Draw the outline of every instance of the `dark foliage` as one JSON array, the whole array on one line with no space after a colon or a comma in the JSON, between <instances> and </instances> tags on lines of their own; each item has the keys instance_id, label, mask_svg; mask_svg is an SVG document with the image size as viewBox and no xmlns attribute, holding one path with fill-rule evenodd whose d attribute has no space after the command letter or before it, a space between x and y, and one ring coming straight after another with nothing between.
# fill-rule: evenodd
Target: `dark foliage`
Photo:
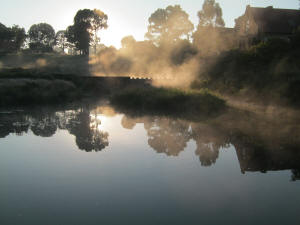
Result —
<instances>
[{"instance_id":1,"label":"dark foliage","mask_svg":"<svg viewBox=\"0 0 300 225\"><path fill-rule=\"evenodd\" d=\"M16 25L12 26L11 28L4 25L0 23L0 53L8 53L15 52L19 51L25 40L26 36L25 29L20 27Z\"/></svg>"},{"instance_id":2,"label":"dark foliage","mask_svg":"<svg viewBox=\"0 0 300 225\"><path fill-rule=\"evenodd\" d=\"M199 119L203 116L211 116L216 115L225 108L225 101L206 91L197 92L189 91L185 91L177 89L155 88L132 88L113 95L111 99L112 104L121 110L129 111L134 110L138 111L141 113L145 113L152 114L150 113L160 114L182 116Z\"/></svg>"}]
</instances>

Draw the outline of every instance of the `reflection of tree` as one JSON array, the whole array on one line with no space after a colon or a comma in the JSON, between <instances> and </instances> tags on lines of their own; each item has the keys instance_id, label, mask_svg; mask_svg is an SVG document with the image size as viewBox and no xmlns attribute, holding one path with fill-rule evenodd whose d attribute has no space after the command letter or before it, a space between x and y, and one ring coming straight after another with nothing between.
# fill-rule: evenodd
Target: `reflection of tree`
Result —
<instances>
[{"instance_id":1,"label":"reflection of tree","mask_svg":"<svg viewBox=\"0 0 300 225\"><path fill-rule=\"evenodd\" d=\"M173 118L150 116L132 117L132 114L123 117L121 123L124 128L131 129L138 123L143 123L148 137L148 145L158 153L163 153L169 156L177 156L186 148L188 140L194 140L197 146L195 153L199 158L202 166L211 166L218 160L220 148L228 148L230 144L235 148L242 173L254 171L259 171L264 172L268 171L291 170L292 174L291 180L295 181L300 179L299 161L300 157L299 144L299 131L293 122L291 126L286 126L284 130L274 129L280 127L281 123L277 126L272 126L268 123L264 122L260 132L257 128L260 124L255 120L250 122L255 125L255 130L243 120L240 124L235 115L232 119L221 117L222 122L208 121L204 123L190 122ZM94 151L100 151L109 145L108 138L109 134L98 129L101 122L99 119L103 114L112 116L117 114L109 108L99 107L91 111L85 107L80 109L55 112L48 109L46 110L23 112L17 111L0 113L0 138L8 135L12 133L20 135L30 130L36 135L43 137L50 137L59 129L68 130L70 134L75 135L78 148L87 152Z\"/></svg>"},{"instance_id":2,"label":"reflection of tree","mask_svg":"<svg viewBox=\"0 0 300 225\"><path fill-rule=\"evenodd\" d=\"M146 121L144 126L147 131L148 137L149 137L148 142L149 146L151 146L158 153L164 153L169 156L178 156L180 152L184 150L187 145L187 143L190 139L189 131L189 127L187 123L178 120L166 118L156 118L151 121Z\"/></svg>"},{"instance_id":3,"label":"reflection of tree","mask_svg":"<svg viewBox=\"0 0 300 225\"><path fill-rule=\"evenodd\" d=\"M216 163L216 161L219 156L219 150L223 147L228 147L226 136L209 126L207 126L200 124L192 124L192 136L196 142L197 146L197 148L195 154L198 155L202 166L211 166L211 165Z\"/></svg>"},{"instance_id":4,"label":"reflection of tree","mask_svg":"<svg viewBox=\"0 0 300 225\"><path fill-rule=\"evenodd\" d=\"M38 115L38 117L32 119L31 128L32 132L37 136L46 137L50 137L54 135L56 133L57 129L57 119L54 114L49 114L51 115Z\"/></svg>"},{"instance_id":5,"label":"reflection of tree","mask_svg":"<svg viewBox=\"0 0 300 225\"><path fill-rule=\"evenodd\" d=\"M219 155L219 149L223 147L228 147L226 135L222 134L209 126L193 123L192 124L186 121L171 118L153 117L143 117L135 118L124 116L121 123L124 128L133 129L136 123L144 123L144 127L147 132L148 138L148 144L158 153L164 153L169 156L178 156L181 151L187 146L187 142L192 138L196 141L197 146L196 155L198 155L203 166L209 166L216 162Z\"/></svg>"},{"instance_id":6,"label":"reflection of tree","mask_svg":"<svg viewBox=\"0 0 300 225\"><path fill-rule=\"evenodd\" d=\"M21 135L30 129L34 135L44 137L50 137L54 135L58 129L67 129L72 134L76 136L76 143L79 149L87 151L100 151L108 146L108 133L100 131L98 127L101 121L97 119L97 115L90 115L90 111L86 109L74 110L55 112L47 110L47 112L43 111L24 112L20 113L12 112L0 114L0 138L4 138L11 133Z\"/></svg>"},{"instance_id":7,"label":"reflection of tree","mask_svg":"<svg viewBox=\"0 0 300 225\"><path fill-rule=\"evenodd\" d=\"M213 144L211 143L206 144L197 142L197 149L195 153L197 155L198 155L202 166L211 166L211 165L216 163L216 159L218 158L219 154L219 148Z\"/></svg>"},{"instance_id":8,"label":"reflection of tree","mask_svg":"<svg viewBox=\"0 0 300 225\"><path fill-rule=\"evenodd\" d=\"M29 128L29 123L27 122L27 118L25 115L17 113L14 114L10 113L2 113L0 116L0 138L4 138L5 137L11 133L14 133L20 136L24 134L22 133L27 133Z\"/></svg>"},{"instance_id":9,"label":"reflection of tree","mask_svg":"<svg viewBox=\"0 0 300 225\"><path fill-rule=\"evenodd\" d=\"M189 128L189 124L183 121L178 120L169 118L157 117L141 117L135 118L125 115L122 119L121 123L124 128L129 129L133 129L136 123L144 123L144 127L147 132L148 138L148 142L149 146L153 148L157 153L164 153L169 156L178 156L181 151L183 151L187 144L190 139Z\"/></svg>"},{"instance_id":10,"label":"reflection of tree","mask_svg":"<svg viewBox=\"0 0 300 225\"><path fill-rule=\"evenodd\" d=\"M98 120L97 121L97 116L96 116L92 119L89 111L84 109L79 112L75 117L71 119L67 125L67 129L68 129L70 133L76 136L76 143L79 149L84 150L88 152L93 151L100 151L109 145L108 138L108 133L100 131L97 126L102 122Z\"/></svg>"},{"instance_id":11,"label":"reflection of tree","mask_svg":"<svg viewBox=\"0 0 300 225\"><path fill-rule=\"evenodd\" d=\"M124 115L121 121L121 124L123 128L131 130L135 127L136 123L135 119L132 118L125 115Z\"/></svg>"}]
</instances>

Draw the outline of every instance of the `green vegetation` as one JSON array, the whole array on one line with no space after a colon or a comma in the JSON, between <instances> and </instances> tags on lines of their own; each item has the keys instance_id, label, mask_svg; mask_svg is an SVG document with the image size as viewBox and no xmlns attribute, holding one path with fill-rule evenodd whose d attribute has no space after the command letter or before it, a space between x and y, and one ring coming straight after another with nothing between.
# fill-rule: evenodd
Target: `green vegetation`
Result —
<instances>
[{"instance_id":1,"label":"green vegetation","mask_svg":"<svg viewBox=\"0 0 300 225\"><path fill-rule=\"evenodd\" d=\"M24 42L26 38L25 28L20 28L19 26L15 25L11 27L6 27L4 24L0 23L0 53L2 54L4 53L15 52L19 51Z\"/></svg>"},{"instance_id":2,"label":"green vegetation","mask_svg":"<svg viewBox=\"0 0 300 225\"><path fill-rule=\"evenodd\" d=\"M176 89L156 88L151 87L151 88L142 89L140 88L134 88L128 89L118 93L114 94L111 99L111 103L115 106L122 111L137 111L141 113L152 114L166 114L170 115L183 116L186 118L196 118L198 119L203 116L212 116L216 115L225 108L225 101L205 90L199 91L188 91Z\"/></svg>"},{"instance_id":3,"label":"green vegetation","mask_svg":"<svg viewBox=\"0 0 300 225\"><path fill-rule=\"evenodd\" d=\"M41 104L48 105L46 104L66 103L76 101L85 98L95 99L109 96L116 90L123 90L131 86L140 87L145 87L149 85L143 80L130 80L130 78L123 77L101 77L79 76L72 74L67 74L46 72L39 69L20 69L5 69L0 71L0 106L11 106L28 105Z\"/></svg>"},{"instance_id":4,"label":"green vegetation","mask_svg":"<svg viewBox=\"0 0 300 225\"><path fill-rule=\"evenodd\" d=\"M245 50L238 49L225 52L221 55L199 76L199 80L192 85L193 88L208 88L212 90L217 90L222 93L238 96L271 101L281 101L292 105L299 104L298 97L300 93L300 55L299 36L289 42L282 39L271 39L266 42L259 43Z\"/></svg>"}]
</instances>

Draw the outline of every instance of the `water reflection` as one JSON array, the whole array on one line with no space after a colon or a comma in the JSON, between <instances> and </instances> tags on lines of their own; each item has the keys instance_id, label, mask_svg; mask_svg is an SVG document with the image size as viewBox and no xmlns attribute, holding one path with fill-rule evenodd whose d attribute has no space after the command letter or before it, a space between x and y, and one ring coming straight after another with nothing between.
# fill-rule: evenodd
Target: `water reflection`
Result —
<instances>
[{"instance_id":1,"label":"water reflection","mask_svg":"<svg viewBox=\"0 0 300 225\"><path fill-rule=\"evenodd\" d=\"M75 114L73 118L70 118L66 126L67 130L76 137L76 143L79 149L84 150L88 152L94 151L98 152L105 148L109 145L108 138L108 133L100 130L98 126L102 123L97 117L97 113L91 115L89 110L85 109L81 109L80 111Z\"/></svg>"},{"instance_id":2,"label":"water reflection","mask_svg":"<svg viewBox=\"0 0 300 225\"><path fill-rule=\"evenodd\" d=\"M121 125L123 128L131 130L135 128L136 124L143 124L147 137L149 146L156 152L168 156L177 157L186 149L188 142L193 141L196 145L195 152L195 156L199 158L201 165L206 167L211 166L217 162L220 152L233 146L236 152L240 167L242 173L259 171L264 173L268 171L291 170L291 180L294 181L300 180L300 138L299 140L300 129L298 121L269 121L248 113L229 112L216 119L200 122L187 121L182 119L156 116L142 116L122 115ZM109 144L109 136L108 132L102 129L102 120L106 117L113 117L118 115L110 106L98 107L81 106L75 109L67 110L51 110L47 109L41 110L0 112L0 138L4 138L10 134L22 135L31 131L34 135L42 137L51 137L59 130L66 130L75 137L78 148L87 152L93 151L98 152L106 148Z\"/></svg>"},{"instance_id":3,"label":"water reflection","mask_svg":"<svg viewBox=\"0 0 300 225\"><path fill-rule=\"evenodd\" d=\"M92 111L85 107L74 110L64 111L41 110L37 111L20 111L2 112L0 115L0 138L4 138L13 132L18 135L22 135L30 130L34 135L42 137L51 137L56 133L58 129L63 130L68 130L70 134L74 135L76 138L76 143L79 149L88 152L95 151L97 152L102 150L109 145L108 137L108 133L100 130L99 126L101 122L97 117L96 111L92 116Z\"/></svg>"},{"instance_id":4,"label":"water reflection","mask_svg":"<svg viewBox=\"0 0 300 225\"><path fill-rule=\"evenodd\" d=\"M124 115L121 123L124 128L128 129L132 129L139 123L143 123L148 137L148 145L158 153L163 153L168 156L178 156L186 147L188 142L192 140L196 143L195 155L199 157L201 165L206 167L215 164L219 156L219 152L232 146L234 147L240 165L241 173L258 171L264 173L268 171L291 170L291 180L295 181L300 179L300 139L298 138L300 133L300 128L297 121L284 121L276 119L276 121L269 121L248 113L235 113L231 112L223 116L212 121L198 122L192 122L173 118L149 116L139 117L135 117Z\"/></svg>"}]
</instances>

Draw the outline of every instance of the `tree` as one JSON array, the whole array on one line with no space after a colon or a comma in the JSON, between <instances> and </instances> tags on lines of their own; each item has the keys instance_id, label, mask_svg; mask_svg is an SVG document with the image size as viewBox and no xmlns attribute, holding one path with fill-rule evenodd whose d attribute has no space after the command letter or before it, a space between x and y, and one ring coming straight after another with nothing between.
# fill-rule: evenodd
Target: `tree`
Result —
<instances>
[{"instance_id":1,"label":"tree","mask_svg":"<svg viewBox=\"0 0 300 225\"><path fill-rule=\"evenodd\" d=\"M40 24L35 24L31 26L28 32L29 37L30 41L29 45L31 50L37 51L40 52L47 52L52 51L52 48L55 43L55 32L52 26L46 23L38 23Z\"/></svg>"},{"instance_id":2,"label":"tree","mask_svg":"<svg viewBox=\"0 0 300 225\"><path fill-rule=\"evenodd\" d=\"M102 122L97 120L97 113L94 118L91 117L90 112L89 110L85 109L81 109L74 117L69 120L67 125L66 126L66 127L70 133L76 137L76 143L79 149L84 151L89 152L93 151L98 152L106 148L109 144L109 139L108 141L109 134L100 130L99 131L98 125Z\"/></svg>"},{"instance_id":3,"label":"tree","mask_svg":"<svg viewBox=\"0 0 300 225\"><path fill-rule=\"evenodd\" d=\"M68 44L66 35L66 31L65 30L61 30L57 32L56 35L56 46L61 49L64 54L65 52L65 48L66 48Z\"/></svg>"},{"instance_id":4,"label":"tree","mask_svg":"<svg viewBox=\"0 0 300 225\"><path fill-rule=\"evenodd\" d=\"M97 46L100 42L100 39L97 34L101 29L107 29L108 25L107 24L108 17L105 13L100 10L96 9L93 10L93 15L91 23L92 39L92 45L94 48L94 54L98 53L97 52Z\"/></svg>"},{"instance_id":5,"label":"tree","mask_svg":"<svg viewBox=\"0 0 300 225\"><path fill-rule=\"evenodd\" d=\"M0 48L2 51L11 52L20 50L20 49L24 42L26 37L25 29L23 28L18 27L20 26L15 25L10 28L0 23Z\"/></svg>"},{"instance_id":6,"label":"tree","mask_svg":"<svg viewBox=\"0 0 300 225\"><path fill-rule=\"evenodd\" d=\"M4 25L0 23L0 50L3 51L7 51L7 47L12 37L12 35L9 29L10 28L8 28Z\"/></svg>"},{"instance_id":7,"label":"tree","mask_svg":"<svg viewBox=\"0 0 300 225\"><path fill-rule=\"evenodd\" d=\"M88 9L84 9L78 11L74 18L74 25L67 27L67 38L69 42L74 43L76 47L82 54L87 55L89 54L89 48L91 43L96 53L96 47L100 40L97 34L100 29L106 29L107 27L108 16L101 11L96 9L92 10Z\"/></svg>"},{"instance_id":8,"label":"tree","mask_svg":"<svg viewBox=\"0 0 300 225\"><path fill-rule=\"evenodd\" d=\"M13 52L14 51L19 51L24 42L26 38L26 33L24 28L21 28L17 25L13 25L10 29L10 30L12 34L11 44Z\"/></svg>"},{"instance_id":9,"label":"tree","mask_svg":"<svg viewBox=\"0 0 300 225\"><path fill-rule=\"evenodd\" d=\"M233 45L227 41L232 39L231 34L228 29L224 28L225 24L222 15L222 10L219 4L214 1L216 0L205 0L202 7L202 10L198 12L199 22L197 29L193 34L193 41L194 45L198 47L199 51L202 55L208 55L215 54L232 46Z\"/></svg>"},{"instance_id":10,"label":"tree","mask_svg":"<svg viewBox=\"0 0 300 225\"><path fill-rule=\"evenodd\" d=\"M203 27L201 26L224 27L225 25L225 23L222 17L223 14L220 6L219 3L216 3L215 0L205 0L202 7L202 10L198 12L199 22L198 28L199 26Z\"/></svg>"},{"instance_id":11,"label":"tree","mask_svg":"<svg viewBox=\"0 0 300 225\"><path fill-rule=\"evenodd\" d=\"M174 6L169 6L165 9L158 9L152 14L148 20L149 22L148 31L145 35L146 38L150 40L157 45L166 44L164 43L172 42L176 41L185 37L189 40L190 34L194 28L193 24L189 19L189 15L183 10L181 8L178 4Z\"/></svg>"}]
</instances>

